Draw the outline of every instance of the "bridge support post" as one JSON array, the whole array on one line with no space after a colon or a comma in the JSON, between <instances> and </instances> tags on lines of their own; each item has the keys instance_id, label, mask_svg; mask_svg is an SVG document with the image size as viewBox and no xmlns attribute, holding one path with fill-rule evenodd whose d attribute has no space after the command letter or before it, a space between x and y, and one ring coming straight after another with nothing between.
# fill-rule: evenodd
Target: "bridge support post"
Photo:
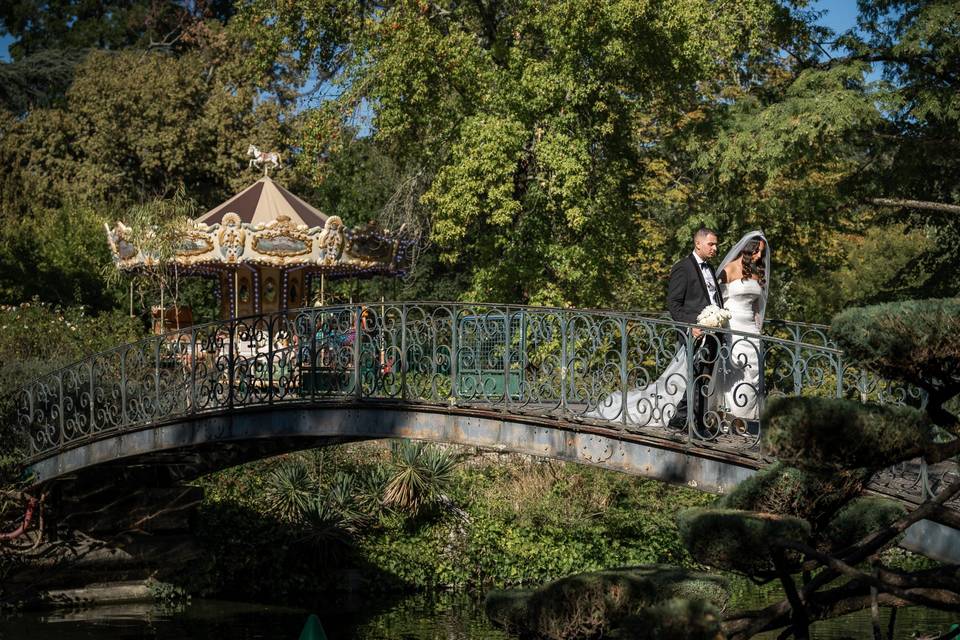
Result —
<instances>
[{"instance_id":1,"label":"bridge support post","mask_svg":"<svg viewBox=\"0 0 960 640\"><path fill-rule=\"evenodd\" d=\"M234 319L229 322L228 329L228 406L231 410L234 405L235 366L235 351L236 329L236 320Z\"/></svg>"},{"instance_id":2,"label":"bridge support post","mask_svg":"<svg viewBox=\"0 0 960 640\"><path fill-rule=\"evenodd\" d=\"M458 348L459 344L458 335L458 330L459 326L458 319L459 312L457 307L451 308L451 332L450 355L450 368L451 376L450 403L455 405L457 401L458 391L457 384L457 380L459 364ZM434 366L436 366L436 356L434 356Z\"/></svg>"},{"instance_id":3,"label":"bridge support post","mask_svg":"<svg viewBox=\"0 0 960 640\"><path fill-rule=\"evenodd\" d=\"M155 358L154 363L154 380L156 400L154 407L155 415L156 418L160 418L162 415L161 409L162 403L160 379L160 350L162 337L155 337L154 354ZM162 306L161 308L161 314L164 313Z\"/></svg>"},{"instance_id":4,"label":"bridge support post","mask_svg":"<svg viewBox=\"0 0 960 640\"><path fill-rule=\"evenodd\" d=\"M696 415L696 398L695 396L697 383L695 371L696 370L694 360L697 354L695 341L690 330L688 328L685 332L684 348L686 352L687 382L685 392L687 402L686 406L687 410L686 418L687 434L687 438L686 442L689 444L693 441Z\"/></svg>"},{"instance_id":5,"label":"bridge support post","mask_svg":"<svg viewBox=\"0 0 960 640\"><path fill-rule=\"evenodd\" d=\"M274 401L274 381L273 377L274 357L274 320L279 317L268 317L267 324L268 336L267 351L268 399L268 404L272 405Z\"/></svg>"},{"instance_id":6,"label":"bridge support post","mask_svg":"<svg viewBox=\"0 0 960 640\"><path fill-rule=\"evenodd\" d=\"M354 380L355 387L354 392L355 398L359 400L362 396L361 365L361 343L363 338L361 332L361 321L362 305L358 305L354 310L354 347L353 358Z\"/></svg>"},{"instance_id":7,"label":"bridge support post","mask_svg":"<svg viewBox=\"0 0 960 640\"><path fill-rule=\"evenodd\" d=\"M401 334L401 340L400 353L398 358L400 370L401 390L401 400L406 401L408 397L406 379L408 354L407 353L407 333L408 307L406 303L401 303L400 308L401 318L400 322Z\"/></svg>"},{"instance_id":8,"label":"bridge support post","mask_svg":"<svg viewBox=\"0 0 960 640\"><path fill-rule=\"evenodd\" d=\"M63 375L62 371L58 376L58 389L59 421L58 419L59 427L59 438L58 445L64 445L67 441L65 431L65 409L64 394Z\"/></svg>"},{"instance_id":9,"label":"bridge support post","mask_svg":"<svg viewBox=\"0 0 960 640\"><path fill-rule=\"evenodd\" d=\"M191 365L190 380L190 402L189 413L195 413L197 404L197 391L196 372L198 355L199 351L197 347L197 329L192 327L191 331L190 352L189 351Z\"/></svg>"},{"instance_id":10,"label":"bridge support post","mask_svg":"<svg viewBox=\"0 0 960 640\"><path fill-rule=\"evenodd\" d=\"M620 422L625 431L627 428L629 407L627 401L629 391L628 387L627 364L628 340L628 333L629 325L626 318L621 318L620 322L621 328L620 363L621 393L621 411Z\"/></svg>"},{"instance_id":11,"label":"bridge support post","mask_svg":"<svg viewBox=\"0 0 960 640\"><path fill-rule=\"evenodd\" d=\"M509 306L504 309L504 339L503 372L504 377L503 388L503 412L508 414L510 403L510 367L511 359L510 355L511 339L510 327L511 321L511 311Z\"/></svg>"},{"instance_id":12,"label":"bridge support post","mask_svg":"<svg viewBox=\"0 0 960 640\"><path fill-rule=\"evenodd\" d=\"M559 314L561 339L561 362L560 375L561 407L562 415L568 415L568 394L567 390L568 372L568 343L567 336L569 329L569 313L564 311Z\"/></svg>"}]
</instances>

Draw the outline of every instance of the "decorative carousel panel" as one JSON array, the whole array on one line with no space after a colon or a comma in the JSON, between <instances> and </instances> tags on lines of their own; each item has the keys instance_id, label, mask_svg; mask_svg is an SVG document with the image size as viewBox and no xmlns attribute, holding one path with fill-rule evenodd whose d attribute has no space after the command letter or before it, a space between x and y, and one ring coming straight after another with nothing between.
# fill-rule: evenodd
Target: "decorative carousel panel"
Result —
<instances>
[{"instance_id":1,"label":"decorative carousel panel","mask_svg":"<svg viewBox=\"0 0 960 640\"><path fill-rule=\"evenodd\" d=\"M213 239L208 234L198 230L194 231L193 230L188 232L180 241L176 249L176 253L178 257L190 257L199 256L207 253L213 251L214 247Z\"/></svg>"},{"instance_id":2,"label":"decorative carousel panel","mask_svg":"<svg viewBox=\"0 0 960 640\"><path fill-rule=\"evenodd\" d=\"M138 248L128 239L133 230L119 221L112 231L106 223L105 225L107 232L108 242L116 260L121 263L132 261L139 257L140 252Z\"/></svg>"},{"instance_id":3,"label":"decorative carousel panel","mask_svg":"<svg viewBox=\"0 0 960 640\"><path fill-rule=\"evenodd\" d=\"M288 216L280 215L277 219L264 225L257 225L253 227L254 231L252 248L255 255L250 258L263 261L264 256L268 258L265 262L280 264L286 263L288 258L294 258L311 254L313 241L305 225L295 225Z\"/></svg>"},{"instance_id":4,"label":"decorative carousel panel","mask_svg":"<svg viewBox=\"0 0 960 640\"><path fill-rule=\"evenodd\" d=\"M328 266L335 265L340 261L346 241L344 235L344 228L341 219L337 216L331 216L327 220L324 228L317 238L317 242L319 254L317 261L318 264Z\"/></svg>"},{"instance_id":5,"label":"decorative carousel panel","mask_svg":"<svg viewBox=\"0 0 960 640\"><path fill-rule=\"evenodd\" d=\"M269 236L256 236L254 239L254 251L266 255L277 257L290 257L303 255L310 252L310 246L309 239L302 239L290 236L277 234L273 234Z\"/></svg>"},{"instance_id":6,"label":"decorative carousel panel","mask_svg":"<svg viewBox=\"0 0 960 640\"><path fill-rule=\"evenodd\" d=\"M411 241L382 230L372 224L360 229L347 230L336 215L328 218L324 227L308 228L304 225L294 225L285 215L266 224L245 224L236 213L227 212L220 223L209 225L196 222L177 242L174 262L181 267L195 267L247 264L282 267L317 266L336 276L376 272L387 273L402 272L409 266L407 253ZM114 229L107 229L110 246L117 266L123 270L158 266L157 258L140 250L131 240L131 230L119 222Z\"/></svg>"},{"instance_id":7,"label":"decorative carousel panel","mask_svg":"<svg viewBox=\"0 0 960 640\"><path fill-rule=\"evenodd\" d=\"M241 224L239 216L234 213L227 213L223 218L223 223L219 230L217 237L221 254L227 263L236 263L244 253L246 236L245 225Z\"/></svg>"}]
</instances>

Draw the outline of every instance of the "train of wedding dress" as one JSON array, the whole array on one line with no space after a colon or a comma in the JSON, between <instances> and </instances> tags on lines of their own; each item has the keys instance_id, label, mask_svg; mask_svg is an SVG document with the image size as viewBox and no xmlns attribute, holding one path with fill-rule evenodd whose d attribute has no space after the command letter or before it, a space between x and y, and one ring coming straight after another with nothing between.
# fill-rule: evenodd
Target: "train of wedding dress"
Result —
<instances>
[{"instance_id":1,"label":"train of wedding dress","mask_svg":"<svg viewBox=\"0 0 960 640\"><path fill-rule=\"evenodd\" d=\"M758 419L761 402L759 365L761 358L760 340L749 334L759 333L763 325L770 280L770 246L762 232L754 231L743 236L726 255L719 265L718 274L731 260L738 259L747 243L756 238L763 239L766 246L764 254L766 286L762 287L755 280L734 282L721 289L727 310L731 311L730 330L738 333L716 332L706 339L720 339L721 343L711 377L705 386L707 397L706 411L717 416L728 415L746 420ZM691 374L685 341L678 340L675 352L667 366L653 382L627 391L626 398L621 391L602 396L595 409L585 415L590 417L619 422L623 421L632 426L666 426L686 392L688 379ZM693 355L707 351L694 342Z\"/></svg>"}]
</instances>

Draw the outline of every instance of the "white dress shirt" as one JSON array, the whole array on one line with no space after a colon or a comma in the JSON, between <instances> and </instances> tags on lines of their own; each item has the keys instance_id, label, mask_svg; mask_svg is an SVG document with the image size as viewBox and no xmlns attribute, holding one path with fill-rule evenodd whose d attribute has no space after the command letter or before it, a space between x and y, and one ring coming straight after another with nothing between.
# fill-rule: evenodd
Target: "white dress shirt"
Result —
<instances>
[{"instance_id":1,"label":"white dress shirt","mask_svg":"<svg viewBox=\"0 0 960 640\"><path fill-rule=\"evenodd\" d=\"M715 278L712 268L704 268L702 265L708 264L694 251L692 254L703 276L709 296L714 305L721 306L718 295L719 286Z\"/></svg>"}]
</instances>

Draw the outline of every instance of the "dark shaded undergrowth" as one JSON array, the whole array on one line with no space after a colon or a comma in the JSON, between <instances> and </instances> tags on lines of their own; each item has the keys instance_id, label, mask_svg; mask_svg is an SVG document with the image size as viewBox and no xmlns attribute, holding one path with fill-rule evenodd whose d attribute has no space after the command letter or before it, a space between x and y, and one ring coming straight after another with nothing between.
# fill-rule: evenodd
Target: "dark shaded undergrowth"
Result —
<instances>
[{"instance_id":1,"label":"dark shaded undergrowth","mask_svg":"<svg viewBox=\"0 0 960 640\"><path fill-rule=\"evenodd\" d=\"M489 588L540 584L569 574L615 567L659 563L694 566L681 543L674 517L679 508L705 504L711 497L687 489L587 467L462 449L406 444L365 443L282 456L220 472L200 481L206 492L197 528L208 559L183 579L196 594L285 602L323 592L465 589L479 594Z\"/></svg>"}]
</instances>

